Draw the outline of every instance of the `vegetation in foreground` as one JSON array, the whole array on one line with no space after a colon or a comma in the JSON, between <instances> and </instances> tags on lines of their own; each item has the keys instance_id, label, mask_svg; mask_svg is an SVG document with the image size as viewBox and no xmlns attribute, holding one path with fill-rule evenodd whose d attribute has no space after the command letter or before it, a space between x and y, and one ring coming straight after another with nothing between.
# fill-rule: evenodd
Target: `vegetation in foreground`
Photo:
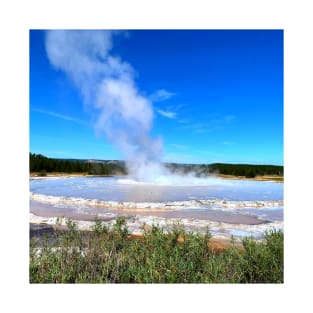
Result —
<instances>
[{"instance_id":1,"label":"vegetation in foreground","mask_svg":"<svg viewBox=\"0 0 313 313\"><path fill-rule=\"evenodd\" d=\"M139 239L130 239L125 218L119 218L114 226L110 228L98 220L91 232L82 232L77 229L77 225L69 220L67 224L67 231L56 230L53 241L47 237L40 244L38 238L32 238L30 245L30 283L283 283L283 231L271 230L266 232L264 241L257 241L252 238L244 238L241 249L233 242L224 251L214 249L208 244L212 238L208 230L205 234L187 233L182 226L176 225L170 233L165 233L161 227L154 226Z\"/></svg>"}]
</instances>

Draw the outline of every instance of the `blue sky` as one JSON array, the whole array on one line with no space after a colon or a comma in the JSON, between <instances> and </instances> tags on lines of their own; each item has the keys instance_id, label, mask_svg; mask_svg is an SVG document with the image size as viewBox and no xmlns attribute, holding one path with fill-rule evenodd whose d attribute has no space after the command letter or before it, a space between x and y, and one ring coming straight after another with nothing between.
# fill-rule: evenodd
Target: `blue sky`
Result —
<instances>
[{"instance_id":1,"label":"blue sky","mask_svg":"<svg viewBox=\"0 0 313 313\"><path fill-rule=\"evenodd\" d=\"M283 164L283 31L275 30L210 31L178 30L132 30L121 32L112 39L111 54L130 64L134 72L134 81L139 92L152 103L154 114L151 137L161 136L165 149L162 160L185 163L211 163L216 162L262 164ZM53 67L49 61L45 47L45 31L30 31L30 152L43 154L49 157L68 158L122 159L123 155L106 137L98 133L95 128L95 111L90 109L77 87L65 73Z\"/></svg>"}]
</instances>

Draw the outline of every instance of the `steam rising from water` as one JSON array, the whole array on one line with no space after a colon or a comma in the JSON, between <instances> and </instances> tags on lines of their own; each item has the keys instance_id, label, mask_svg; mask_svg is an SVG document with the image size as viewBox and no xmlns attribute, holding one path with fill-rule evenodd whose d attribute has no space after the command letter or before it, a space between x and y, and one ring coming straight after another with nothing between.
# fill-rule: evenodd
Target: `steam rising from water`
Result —
<instances>
[{"instance_id":1,"label":"steam rising from water","mask_svg":"<svg viewBox=\"0 0 313 313\"><path fill-rule=\"evenodd\" d=\"M55 68L64 71L80 91L86 104L92 109L97 111L97 121L94 128L98 134L104 133L109 141L119 148L126 158L129 171L136 179L152 181L156 176L169 174L160 162L163 151L163 144L161 138L152 138L150 132L152 128L154 111L151 101L140 93L134 79L134 70L130 64L111 54L111 50L113 46L113 38L124 33L116 31L88 30L52 30L46 32L46 49L49 60Z\"/></svg>"}]
</instances>

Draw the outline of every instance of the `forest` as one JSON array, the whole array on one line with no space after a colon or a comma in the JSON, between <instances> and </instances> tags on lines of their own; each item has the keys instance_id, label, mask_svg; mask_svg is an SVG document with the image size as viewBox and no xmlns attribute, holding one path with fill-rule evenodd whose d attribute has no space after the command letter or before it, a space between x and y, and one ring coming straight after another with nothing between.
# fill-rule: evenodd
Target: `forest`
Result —
<instances>
[{"instance_id":1,"label":"forest","mask_svg":"<svg viewBox=\"0 0 313 313\"><path fill-rule=\"evenodd\" d=\"M127 173L125 163L121 161L114 161L86 160L65 159L61 159L49 158L44 156L40 154L36 154L30 153L29 166L30 164L30 173L37 173L41 176L44 176L48 173L54 172L63 173L83 173L91 175L126 175Z\"/></svg>"},{"instance_id":2,"label":"forest","mask_svg":"<svg viewBox=\"0 0 313 313\"><path fill-rule=\"evenodd\" d=\"M61 173L84 173L90 175L127 175L127 168L124 161L114 160L89 160L63 159L49 158L39 154L29 153L29 164L31 173L36 173L41 176L44 176L48 173L56 172ZM190 164L164 163L165 167L168 168L171 173L184 174L195 173L195 175L200 177L207 176L211 174L219 174L241 176L249 178L253 178L259 176L269 175L282 177L284 170L283 166L271 165L232 164L217 163L209 164Z\"/></svg>"},{"instance_id":3,"label":"forest","mask_svg":"<svg viewBox=\"0 0 313 313\"><path fill-rule=\"evenodd\" d=\"M253 178L257 176L262 176L266 175L283 177L283 166L269 165L261 165L239 164L227 164L223 163L203 164L182 164L170 163L165 165L169 168L171 172L179 174L180 173L186 174L194 172L198 177L206 176L212 174L219 174L228 175L241 176L249 178Z\"/></svg>"}]
</instances>

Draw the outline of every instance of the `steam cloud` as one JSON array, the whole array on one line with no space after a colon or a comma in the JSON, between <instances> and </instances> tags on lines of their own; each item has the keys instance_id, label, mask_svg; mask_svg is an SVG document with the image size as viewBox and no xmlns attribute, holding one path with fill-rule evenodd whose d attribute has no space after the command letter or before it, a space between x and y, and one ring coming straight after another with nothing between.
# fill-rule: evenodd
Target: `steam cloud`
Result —
<instances>
[{"instance_id":1,"label":"steam cloud","mask_svg":"<svg viewBox=\"0 0 313 313\"><path fill-rule=\"evenodd\" d=\"M160 160L163 153L163 144L161 138L151 138L150 133L152 128L154 112L151 100L141 94L136 85L134 78L134 70L131 65L117 57L110 54L113 44L113 37L122 34L118 31L86 30L51 30L46 32L46 50L50 63L57 69L64 71L74 83L81 93L85 103L98 111L98 116L95 129L98 133L105 133L107 139L120 149L127 160L127 164L130 174L140 180L151 180L157 175L165 173L165 169L161 166Z\"/></svg>"}]
</instances>

